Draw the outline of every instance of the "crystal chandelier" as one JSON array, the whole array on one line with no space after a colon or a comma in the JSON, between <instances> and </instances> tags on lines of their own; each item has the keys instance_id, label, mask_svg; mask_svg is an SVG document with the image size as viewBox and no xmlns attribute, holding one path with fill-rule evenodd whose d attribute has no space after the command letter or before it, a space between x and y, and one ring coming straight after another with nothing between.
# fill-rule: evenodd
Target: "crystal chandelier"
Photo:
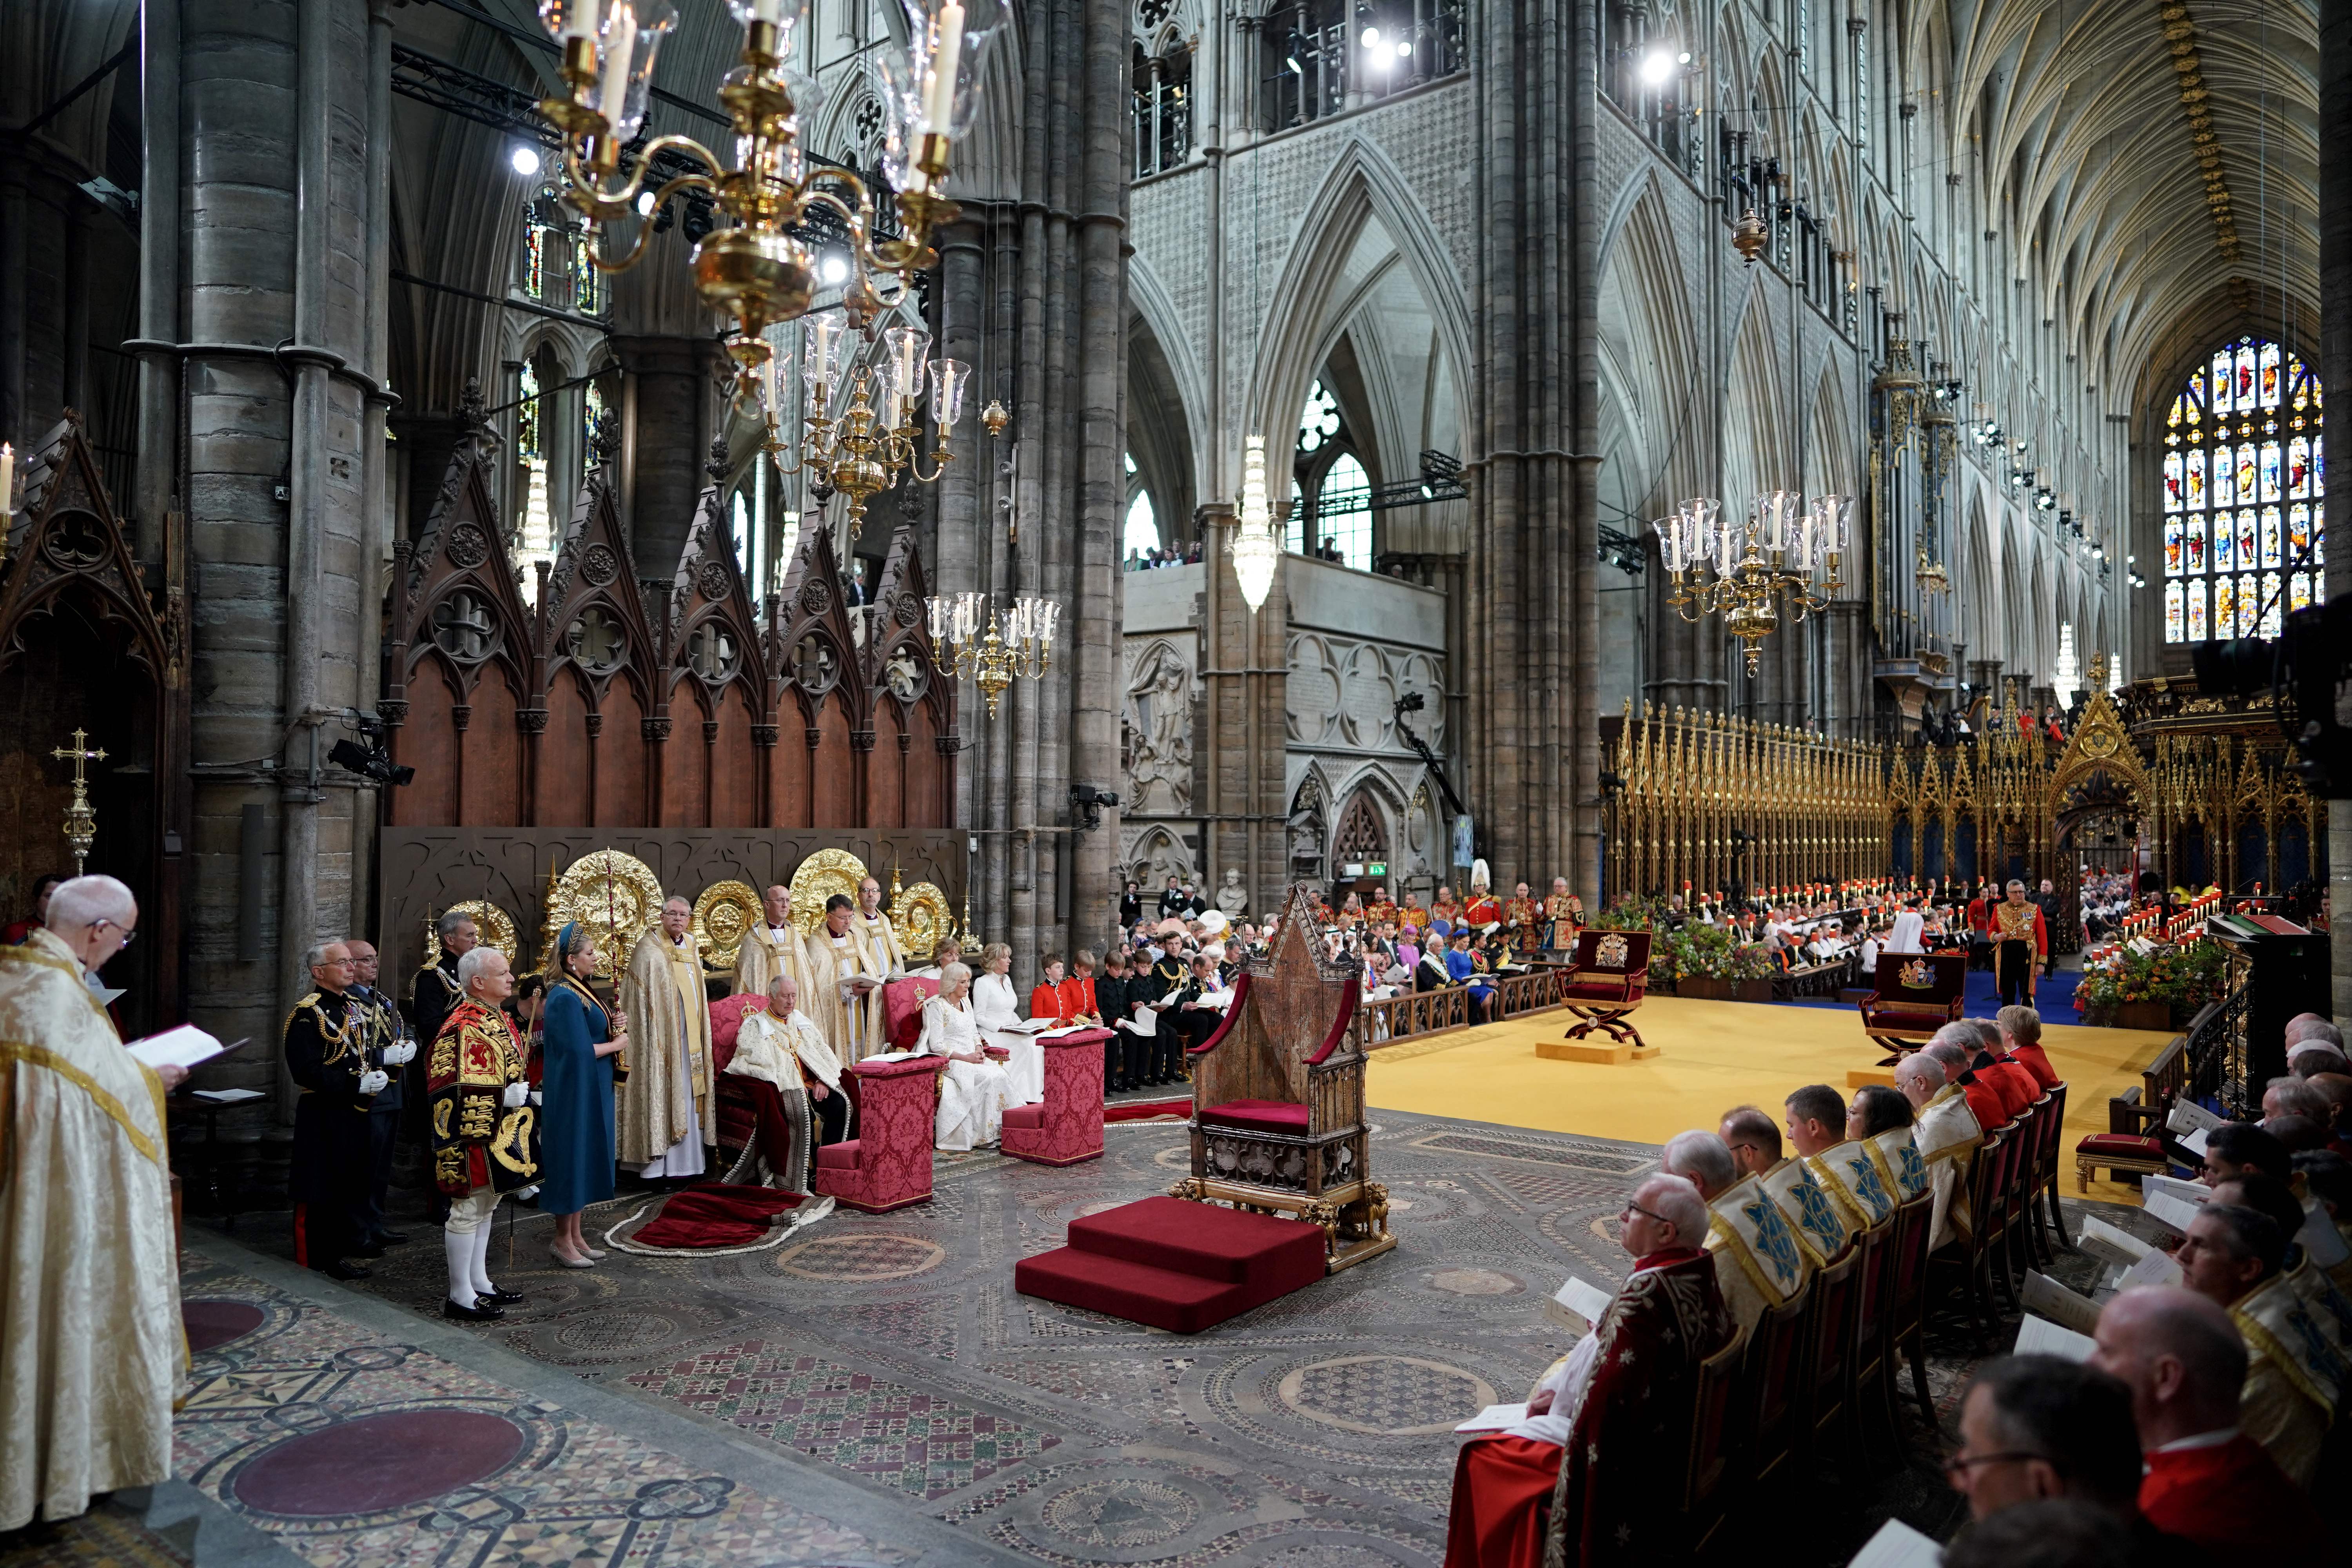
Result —
<instances>
[{"instance_id":1,"label":"crystal chandelier","mask_svg":"<svg viewBox=\"0 0 2352 1568\"><path fill-rule=\"evenodd\" d=\"M967 592L950 595L933 595L928 600L934 666L943 677L972 679L984 698L990 717L997 716L1002 696L1016 678L1035 680L1050 670L1051 649L1056 634L1060 606L1052 601L1032 596L1016 597L1007 611L992 614L988 595Z\"/></svg>"},{"instance_id":2,"label":"crystal chandelier","mask_svg":"<svg viewBox=\"0 0 2352 1568\"><path fill-rule=\"evenodd\" d=\"M1265 442L1261 436L1245 437L1244 470L1238 531L1230 554L1240 590L1254 616L1269 595L1279 553L1266 497Z\"/></svg>"},{"instance_id":3,"label":"crystal chandelier","mask_svg":"<svg viewBox=\"0 0 2352 1568\"><path fill-rule=\"evenodd\" d=\"M1662 558L1674 584L1667 603L1685 621L1696 624L1710 614L1723 616L1727 632L1743 644L1748 671L1757 672L1762 639L1779 628L1780 607L1785 603L1793 625L1825 608L1843 585L1838 575L1840 559L1850 544L1852 498L1823 495L1806 507L1799 491L1773 490L1757 499L1744 520L1724 519L1720 501L1713 498L1692 498L1653 525L1660 539Z\"/></svg>"},{"instance_id":4,"label":"crystal chandelier","mask_svg":"<svg viewBox=\"0 0 2352 1568\"><path fill-rule=\"evenodd\" d=\"M923 483L937 483L953 458L950 433L959 419L969 378L969 365L950 358L924 362L929 336L919 328L897 326L882 333L886 352L871 365L845 346L845 322L823 313L803 318L801 354L793 355L777 341L762 370L767 448L786 476L807 471L818 500L836 492L844 495L853 541L871 495L893 486L904 473ZM796 361L810 399L798 454L788 465L783 458L793 448L783 434L783 380ZM926 472L917 455L918 412L928 386L935 461ZM1000 433L1004 420L1001 410L991 405L991 434Z\"/></svg>"},{"instance_id":5,"label":"crystal chandelier","mask_svg":"<svg viewBox=\"0 0 2352 1568\"><path fill-rule=\"evenodd\" d=\"M594 259L601 272L623 272L642 261L661 205L683 190L708 192L721 220L692 250L693 282L703 303L732 321L724 342L736 364L739 402L775 392L767 328L807 314L816 283L807 220L821 208L845 225L849 255L845 310L860 329L904 295L914 273L937 263L930 237L960 212L944 195L951 140L970 126L987 49L1010 16L1003 0L904 0L911 39L903 56L886 47L875 58L887 107L881 174L895 191L901 237L876 240L874 193L853 170L806 161L800 117L819 100L818 84L790 64L804 0L727 0L745 36L738 64L716 90L735 129L735 166L687 135L661 134L638 151L629 176L616 184L623 153L644 124L658 47L677 20L669 0L539 0L540 18L563 47L563 93L541 101L540 110L564 137L565 202L594 224L639 217L637 240L618 260ZM900 438L896 422L882 435L882 416L912 407L922 387L919 350L890 395L879 386L856 391L827 433L869 443ZM862 481L879 458L872 447L849 447L852 478ZM647 186L663 154L701 166Z\"/></svg>"}]
</instances>

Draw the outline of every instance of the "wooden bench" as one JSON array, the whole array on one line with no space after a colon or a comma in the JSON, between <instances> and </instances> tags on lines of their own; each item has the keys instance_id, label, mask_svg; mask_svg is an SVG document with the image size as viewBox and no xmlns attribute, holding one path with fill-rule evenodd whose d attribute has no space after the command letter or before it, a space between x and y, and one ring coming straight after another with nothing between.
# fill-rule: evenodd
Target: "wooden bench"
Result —
<instances>
[{"instance_id":1,"label":"wooden bench","mask_svg":"<svg viewBox=\"0 0 2352 1568\"><path fill-rule=\"evenodd\" d=\"M1467 987L1455 985L1427 991L1409 991L1391 997L1360 1002L1351 1026L1358 1049L1369 1051L1405 1038L1468 1027L1472 1021ZM1546 965L1526 973L1485 976L1485 982L1495 989L1493 1014L1497 1019L1550 1010L1560 1005L1559 993L1565 969Z\"/></svg>"}]
</instances>

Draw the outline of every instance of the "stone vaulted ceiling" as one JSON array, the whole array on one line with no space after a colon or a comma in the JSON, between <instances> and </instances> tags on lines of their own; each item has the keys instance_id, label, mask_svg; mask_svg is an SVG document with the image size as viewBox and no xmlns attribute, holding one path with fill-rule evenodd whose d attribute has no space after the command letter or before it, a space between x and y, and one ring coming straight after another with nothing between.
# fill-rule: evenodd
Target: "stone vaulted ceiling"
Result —
<instances>
[{"instance_id":1,"label":"stone vaulted ceiling","mask_svg":"<svg viewBox=\"0 0 2352 1568\"><path fill-rule=\"evenodd\" d=\"M2170 338L2220 330L2244 315L2308 317L2317 299L2317 0L1956 0L1939 11L1949 28L1955 153L1978 153L1996 221L2021 237L2040 316L2061 322L2085 363L2105 363L2113 382L2139 379Z\"/></svg>"}]
</instances>

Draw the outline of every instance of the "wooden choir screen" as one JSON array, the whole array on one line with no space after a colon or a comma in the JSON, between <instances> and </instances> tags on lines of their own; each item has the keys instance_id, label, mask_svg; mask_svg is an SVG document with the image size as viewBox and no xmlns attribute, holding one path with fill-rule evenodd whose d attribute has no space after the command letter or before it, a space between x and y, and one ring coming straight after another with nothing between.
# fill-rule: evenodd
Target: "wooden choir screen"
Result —
<instances>
[{"instance_id":1,"label":"wooden choir screen","mask_svg":"<svg viewBox=\"0 0 2352 1568\"><path fill-rule=\"evenodd\" d=\"M586 479L553 564L538 566L535 604L527 605L509 565L489 482L492 440L478 430L460 440L419 542L400 544L389 606L383 712L394 760L418 769L414 784L386 792L389 826L945 829L954 821L955 689L932 669L921 567L910 531L894 535L875 605L852 605L826 530L804 530L779 592L755 606L736 561L718 480L701 491L688 542L665 594L640 588L605 465Z\"/></svg>"}]
</instances>

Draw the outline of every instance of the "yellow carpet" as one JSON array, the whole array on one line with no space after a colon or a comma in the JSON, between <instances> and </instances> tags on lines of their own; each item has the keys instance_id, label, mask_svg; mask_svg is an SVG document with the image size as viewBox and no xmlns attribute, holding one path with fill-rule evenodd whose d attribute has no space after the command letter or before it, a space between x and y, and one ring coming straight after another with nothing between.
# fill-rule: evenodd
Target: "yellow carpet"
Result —
<instances>
[{"instance_id":1,"label":"yellow carpet","mask_svg":"<svg viewBox=\"0 0 2352 1568\"><path fill-rule=\"evenodd\" d=\"M1574 1019L1557 1011L1379 1048L1370 1055L1367 1095L1373 1107L1655 1144L1687 1128L1714 1128L1722 1110L1745 1103L1758 1104L1780 1120L1785 1095L1806 1083L1825 1082L1845 1093L1848 1069L1872 1067L1883 1054L1865 1038L1853 1011L1660 997L1650 1000L1634 1017L1645 1042L1664 1047L1658 1057L1613 1067L1549 1060L1536 1056L1536 1041L1560 1038ZM2051 1026L2042 1043L2069 1086L2062 1191L2074 1193L2072 1150L2079 1137L2107 1131L2108 1099L2139 1082L2139 1071L2169 1041L2168 1034L2081 1026ZM2086 1196L2137 1205L2137 1188L2095 1179Z\"/></svg>"}]
</instances>

